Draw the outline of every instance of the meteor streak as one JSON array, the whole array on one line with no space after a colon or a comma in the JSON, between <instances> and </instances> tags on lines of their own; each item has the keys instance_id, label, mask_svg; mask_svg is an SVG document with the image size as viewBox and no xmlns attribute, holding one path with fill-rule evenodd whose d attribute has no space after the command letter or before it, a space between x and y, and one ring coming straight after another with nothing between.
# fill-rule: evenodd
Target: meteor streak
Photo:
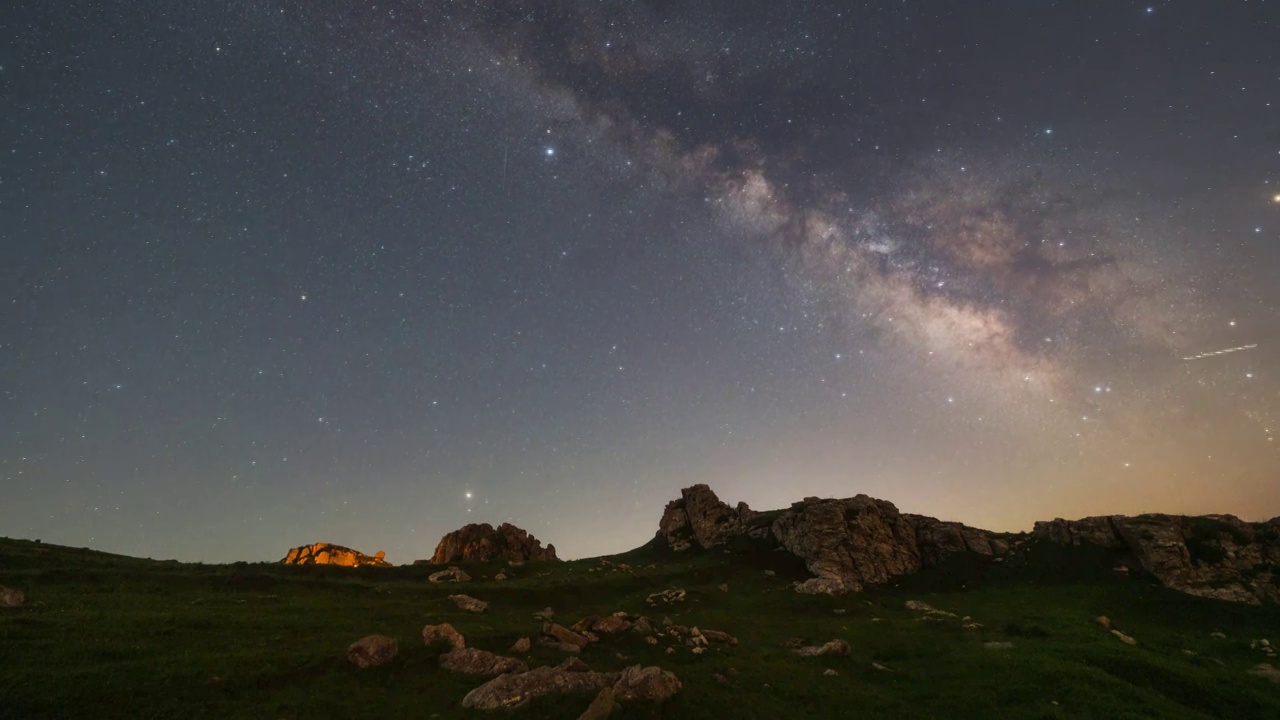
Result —
<instances>
[{"instance_id":1,"label":"meteor streak","mask_svg":"<svg viewBox=\"0 0 1280 720\"><path fill-rule=\"evenodd\" d=\"M1248 345L1208 352L1183 358L1184 361L1189 361L1241 351L1257 348L1257 343Z\"/></svg>"}]
</instances>

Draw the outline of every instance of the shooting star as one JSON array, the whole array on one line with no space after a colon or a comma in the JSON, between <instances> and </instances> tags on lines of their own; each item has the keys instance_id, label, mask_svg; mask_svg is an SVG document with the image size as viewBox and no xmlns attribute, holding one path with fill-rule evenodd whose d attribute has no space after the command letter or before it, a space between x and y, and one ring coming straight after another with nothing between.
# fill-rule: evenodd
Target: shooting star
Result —
<instances>
[{"instance_id":1,"label":"shooting star","mask_svg":"<svg viewBox=\"0 0 1280 720\"><path fill-rule=\"evenodd\" d=\"M1184 361L1188 361L1226 354L1253 349L1258 347L1257 343L1248 345L1230 348L1209 352L1182 358Z\"/></svg>"}]
</instances>

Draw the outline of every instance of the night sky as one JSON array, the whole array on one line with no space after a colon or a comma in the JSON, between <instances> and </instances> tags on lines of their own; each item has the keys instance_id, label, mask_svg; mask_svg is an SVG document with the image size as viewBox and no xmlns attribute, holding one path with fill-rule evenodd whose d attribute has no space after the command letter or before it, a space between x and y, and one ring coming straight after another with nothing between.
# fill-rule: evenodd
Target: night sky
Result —
<instances>
[{"instance_id":1,"label":"night sky","mask_svg":"<svg viewBox=\"0 0 1280 720\"><path fill-rule=\"evenodd\" d=\"M1280 516L1280 103L1280 2L1258 0L777 2L462 0L451 2L28 2L0 7L0 535L189 561L278 560L290 546L327 540L403 563L430 556L440 535L468 522L515 522L571 558L632 549L653 536L664 503L695 482L763 510L810 496L873 495L913 511L997 530L1027 530L1036 519L1150 511Z\"/></svg>"}]
</instances>

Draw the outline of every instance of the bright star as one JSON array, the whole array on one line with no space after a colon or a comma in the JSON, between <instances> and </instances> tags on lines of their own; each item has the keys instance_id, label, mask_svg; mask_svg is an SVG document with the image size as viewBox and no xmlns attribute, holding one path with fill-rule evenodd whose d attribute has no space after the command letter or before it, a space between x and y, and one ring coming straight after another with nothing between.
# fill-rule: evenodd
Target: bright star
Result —
<instances>
[{"instance_id":1,"label":"bright star","mask_svg":"<svg viewBox=\"0 0 1280 720\"><path fill-rule=\"evenodd\" d=\"M547 147L544 152L547 157L552 157L556 154L555 148L551 147Z\"/></svg>"},{"instance_id":2,"label":"bright star","mask_svg":"<svg viewBox=\"0 0 1280 720\"><path fill-rule=\"evenodd\" d=\"M467 491L464 496L468 499L470 499L473 497L473 493L471 491Z\"/></svg>"}]
</instances>

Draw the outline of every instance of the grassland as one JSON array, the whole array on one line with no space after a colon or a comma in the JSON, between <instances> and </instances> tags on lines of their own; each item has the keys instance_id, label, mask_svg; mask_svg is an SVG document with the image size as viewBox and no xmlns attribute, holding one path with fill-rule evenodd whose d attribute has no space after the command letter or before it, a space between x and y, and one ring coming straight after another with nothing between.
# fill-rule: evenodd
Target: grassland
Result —
<instances>
[{"instance_id":1,"label":"grassland","mask_svg":"<svg viewBox=\"0 0 1280 720\"><path fill-rule=\"evenodd\" d=\"M460 699L483 680L442 671L419 637L426 623L450 622L466 635L470 645L503 653L518 637L538 635L534 613L549 605L566 625L585 615L623 610L729 632L741 640L736 647L715 644L701 657L682 646L671 656L631 634L603 638L580 655L595 670L616 670L634 663L656 664L680 676L683 692L663 706L631 705L615 718L1219 718L1273 720L1280 717L1280 685L1247 672L1264 659L1249 641L1280 635L1280 610L1198 599L1111 573L1109 558L1087 551L1036 545L1021 560L998 564L969 557L866 593L836 598L797 595L789 583L807 575L788 553L759 551L744 543L726 551L678 554L647 547L609 560L610 568L597 559L509 568L510 581L492 581L501 564L464 566L476 580L462 585L429 585L431 567L359 568L259 564L205 565L144 560L17 540L0 540L0 583L28 593L26 607L0 610L0 718L453 718L482 716L461 708ZM343 659L347 644L371 632L398 637L401 654L387 666L358 671ZM576 718L591 698L565 697L537 701L512 715L527 718ZM853 647L851 657L799 658L783 645L795 636L819 643L842 637ZM964 630L959 619L926 620L903 607L911 598L983 623L979 630ZM689 592L685 603L656 611L645 606L646 595L673 586ZM445 598L461 591L492 603L484 615L463 613ZM1139 642L1126 646L1093 622L1101 614ZM564 655L535 645L529 664L556 664ZM1011 641L1012 650L986 649L988 641Z\"/></svg>"}]
</instances>

